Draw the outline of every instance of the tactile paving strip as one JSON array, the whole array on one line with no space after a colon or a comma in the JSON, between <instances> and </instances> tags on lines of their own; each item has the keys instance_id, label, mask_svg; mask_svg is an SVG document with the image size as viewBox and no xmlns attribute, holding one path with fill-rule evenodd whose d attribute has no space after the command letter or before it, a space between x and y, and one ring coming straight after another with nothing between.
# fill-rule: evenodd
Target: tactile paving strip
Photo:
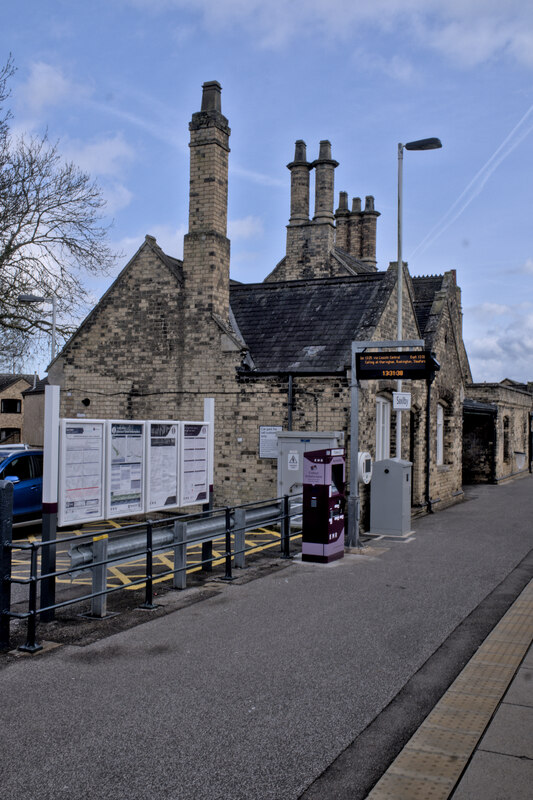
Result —
<instances>
[{"instance_id":1,"label":"tactile paving strip","mask_svg":"<svg viewBox=\"0 0 533 800\"><path fill-rule=\"evenodd\" d=\"M366 800L446 800L453 791L463 771L517 670L533 638L533 581L531 581L491 633L369 794Z\"/></svg>"}]
</instances>

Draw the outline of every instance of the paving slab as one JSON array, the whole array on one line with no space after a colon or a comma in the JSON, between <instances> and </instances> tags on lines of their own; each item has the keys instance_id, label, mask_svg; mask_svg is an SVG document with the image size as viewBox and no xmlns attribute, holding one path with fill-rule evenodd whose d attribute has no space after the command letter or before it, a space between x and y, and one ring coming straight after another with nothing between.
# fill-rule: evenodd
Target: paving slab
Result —
<instances>
[{"instance_id":1,"label":"paving slab","mask_svg":"<svg viewBox=\"0 0 533 800\"><path fill-rule=\"evenodd\" d=\"M453 800L531 800L533 781L533 761L526 760L506 755L478 751L471 761L465 774L452 795Z\"/></svg>"},{"instance_id":2,"label":"paving slab","mask_svg":"<svg viewBox=\"0 0 533 800\"><path fill-rule=\"evenodd\" d=\"M480 750L515 756L520 758L533 760L533 708L503 703L497 711L490 725L479 746Z\"/></svg>"}]
</instances>

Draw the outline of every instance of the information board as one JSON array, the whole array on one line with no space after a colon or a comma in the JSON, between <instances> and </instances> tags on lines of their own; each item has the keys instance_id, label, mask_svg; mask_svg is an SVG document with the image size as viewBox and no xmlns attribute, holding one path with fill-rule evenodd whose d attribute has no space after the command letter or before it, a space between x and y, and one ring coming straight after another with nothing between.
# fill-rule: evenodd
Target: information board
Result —
<instances>
[{"instance_id":1,"label":"information board","mask_svg":"<svg viewBox=\"0 0 533 800\"><path fill-rule=\"evenodd\" d=\"M282 431L282 426L260 426L259 445L259 458L277 458L278 454L278 444L277 433Z\"/></svg>"},{"instance_id":2,"label":"information board","mask_svg":"<svg viewBox=\"0 0 533 800\"><path fill-rule=\"evenodd\" d=\"M104 422L96 420L62 419L60 423L60 459L58 509L58 525L82 524L88 521L104 519Z\"/></svg>"},{"instance_id":3,"label":"information board","mask_svg":"<svg viewBox=\"0 0 533 800\"><path fill-rule=\"evenodd\" d=\"M179 427L179 421L146 421L146 460L147 468L146 472L147 512L178 506L179 497L178 490Z\"/></svg>"},{"instance_id":4,"label":"information board","mask_svg":"<svg viewBox=\"0 0 533 800\"><path fill-rule=\"evenodd\" d=\"M383 379L387 378L409 380L428 378L430 369L434 364L431 354L425 351L417 352L409 351L393 352L356 353L356 375L358 380Z\"/></svg>"},{"instance_id":5,"label":"information board","mask_svg":"<svg viewBox=\"0 0 533 800\"><path fill-rule=\"evenodd\" d=\"M209 489L208 480L208 422L180 422L180 449L181 453L180 462L179 488L180 506L185 506L199 504L207 502Z\"/></svg>"},{"instance_id":6,"label":"information board","mask_svg":"<svg viewBox=\"0 0 533 800\"><path fill-rule=\"evenodd\" d=\"M124 515L140 514L144 512L144 485L145 461L144 422L123 420L111 420L106 422L107 440L106 477L106 518L111 518Z\"/></svg>"}]
</instances>

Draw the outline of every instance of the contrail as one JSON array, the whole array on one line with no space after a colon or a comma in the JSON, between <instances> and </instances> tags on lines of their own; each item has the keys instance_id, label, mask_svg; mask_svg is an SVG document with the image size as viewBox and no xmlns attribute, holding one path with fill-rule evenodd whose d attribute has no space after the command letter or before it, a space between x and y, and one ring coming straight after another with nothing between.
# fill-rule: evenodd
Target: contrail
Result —
<instances>
[{"instance_id":1,"label":"contrail","mask_svg":"<svg viewBox=\"0 0 533 800\"><path fill-rule=\"evenodd\" d=\"M524 131L519 131L533 111L533 104L518 122L493 154L477 173L448 210L409 255L410 260L417 252L423 252L457 219L481 191L493 173L502 162L533 130L533 125L528 126Z\"/></svg>"}]
</instances>

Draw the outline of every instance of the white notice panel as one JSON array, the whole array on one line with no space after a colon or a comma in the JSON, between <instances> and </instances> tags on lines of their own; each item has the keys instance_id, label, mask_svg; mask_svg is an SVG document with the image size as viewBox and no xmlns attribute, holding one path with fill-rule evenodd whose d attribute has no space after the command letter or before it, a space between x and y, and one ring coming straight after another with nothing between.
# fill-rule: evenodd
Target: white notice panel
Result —
<instances>
[{"instance_id":1,"label":"white notice panel","mask_svg":"<svg viewBox=\"0 0 533 800\"><path fill-rule=\"evenodd\" d=\"M112 420L106 422L107 432L107 456L106 460L107 480L106 517L111 518L123 515L139 514L144 512L144 475L145 471L144 422L121 420Z\"/></svg>"},{"instance_id":2,"label":"white notice panel","mask_svg":"<svg viewBox=\"0 0 533 800\"><path fill-rule=\"evenodd\" d=\"M147 512L179 506L178 487L179 421L148 421L146 427L147 445L146 449L147 461L147 475L146 484L148 497L146 508Z\"/></svg>"},{"instance_id":3,"label":"white notice panel","mask_svg":"<svg viewBox=\"0 0 533 800\"><path fill-rule=\"evenodd\" d=\"M282 431L282 426L260 426L259 445L259 458L277 458L278 454L278 444L277 433Z\"/></svg>"},{"instance_id":4,"label":"white notice panel","mask_svg":"<svg viewBox=\"0 0 533 800\"><path fill-rule=\"evenodd\" d=\"M81 524L88 521L104 519L104 422L96 420L62 419L60 426L60 465L58 511L58 526Z\"/></svg>"},{"instance_id":5,"label":"white notice panel","mask_svg":"<svg viewBox=\"0 0 533 800\"><path fill-rule=\"evenodd\" d=\"M209 486L208 481L208 422L181 422L181 440L180 477L179 481L180 489L180 506L199 504L207 502Z\"/></svg>"}]
</instances>

